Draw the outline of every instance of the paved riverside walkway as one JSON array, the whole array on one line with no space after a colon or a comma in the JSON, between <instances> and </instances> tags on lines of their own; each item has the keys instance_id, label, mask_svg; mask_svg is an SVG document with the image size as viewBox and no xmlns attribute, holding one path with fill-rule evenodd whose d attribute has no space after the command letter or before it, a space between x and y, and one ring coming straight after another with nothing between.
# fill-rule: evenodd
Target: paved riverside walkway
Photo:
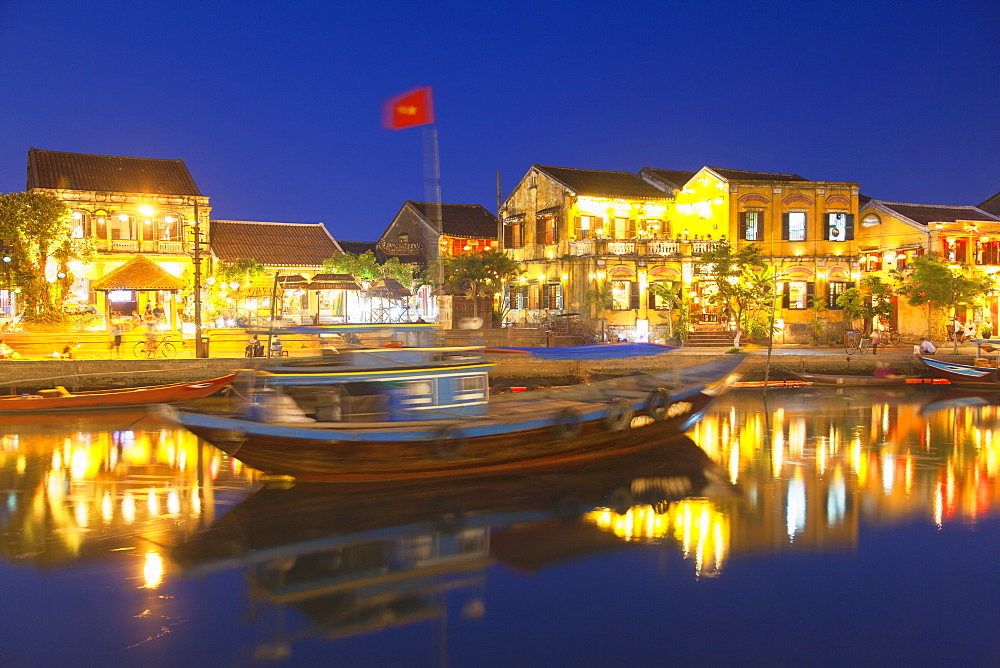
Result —
<instances>
[{"instance_id":1,"label":"paved riverside walkway","mask_svg":"<svg viewBox=\"0 0 1000 668\"><path fill-rule=\"evenodd\" d=\"M224 375L230 371L268 363L268 359L237 356L195 359L188 350L185 356L174 359L113 359L81 358L65 360L36 359L0 360L0 394L11 394L62 385L73 391L114 387L129 387L204 379ZM495 366L491 373L491 383L519 384L534 381L569 384L588 379L664 370L674 366L681 368L713 360L726 353L727 348L683 347L666 354L651 357L605 360L560 361L539 359L529 355L513 353L488 355ZM924 375L925 369L914 356L912 345L879 349L876 355L847 355L842 348L817 348L784 345L774 347L771 358L770 378L775 379L791 379L794 371L872 375L877 363L882 363L898 373ZM747 349L748 359L740 370L746 380L761 380L764 375L766 348ZM962 363L972 363L975 346L960 346L960 355L950 355L951 347L939 348L936 357Z\"/></svg>"}]
</instances>

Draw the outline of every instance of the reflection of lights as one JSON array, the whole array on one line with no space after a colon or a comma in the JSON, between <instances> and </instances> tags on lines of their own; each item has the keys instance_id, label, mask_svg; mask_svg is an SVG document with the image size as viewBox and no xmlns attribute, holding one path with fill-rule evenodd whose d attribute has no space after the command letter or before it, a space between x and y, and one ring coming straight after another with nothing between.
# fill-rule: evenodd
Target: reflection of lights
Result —
<instances>
[{"instance_id":1,"label":"reflection of lights","mask_svg":"<svg viewBox=\"0 0 1000 668\"><path fill-rule=\"evenodd\" d=\"M157 588L163 582L164 569L164 565L162 556L155 552L148 552L145 556L143 572L144 584L144 588L151 589Z\"/></svg>"},{"instance_id":2,"label":"reflection of lights","mask_svg":"<svg viewBox=\"0 0 1000 668\"><path fill-rule=\"evenodd\" d=\"M74 480L80 480L86 476L88 469L88 458L86 449L78 448L72 452L70 460L70 477Z\"/></svg>"},{"instance_id":3,"label":"reflection of lights","mask_svg":"<svg viewBox=\"0 0 1000 668\"><path fill-rule=\"evenodd\" d=\"M151 516L156 517L159 513L159 503L158 498L156 495L155 490L150 489L147 494L147 507L149 512Z\"/></svg>"},{"instance_id":4,"label":"reflection of lights","mask_svg":"<svg viewBox=\"0 0 1000 668\"><path fill-rule=\"evenodd\" d=\"M891 494L894 485L895 473L895 459L892 453L887 453L883 455L882 470L882 478L883 490L886 495Z\"/></svg>"},{"instance_id":5,"label":"reflection of lights","mask_svg":"<svg viewBox=\"0 0 1000 668\"><path fill-rule=\"evenodd\" d=\"M181 509L179 496L176 490L170 490L167 495L166 499L167 511L170 515L175 515L179 513Z\"/></svg>"},{"instance_id":6,"label":"reflection of lights","mask_svg":"<svg viewBox=\"0 0 1000 668\"><path fill-rule=\"evenodd\" d=\"M135 519L136 509L135 500L132 495L131 491L127 491L124 495L121 506L123 519L127 523L132 523Z\"/></svg>"},{"instance_id":7,"label":"reflection of lights","mask_svg":"<svg viewBox=\"0 0 1000 668\"><path fill-rule=\"evenodd\" d=\"M839 466L834 472L832 481L827 493L827 525L834 526L841 524L846 514L846 486L843 474Z\"/></svg>"},{"instance_id":8,"label":"reflection of lights","mask_svg":"<svg viewBox=\"0 0 1000 668\"><path fill-rule=\"evenodd\" d=\"M101 515L102 519L105 523L109 523L113 516L113 507L111 498L109 493L105 492L101 499Z\"/></svg>"},{"instance_id":9,"label":"reflection of lights","mask_svg":"<svg viewBox=\"0 0 1000 668\"><path fill-rule=\"evenodd\" d=\"M789 539L793 542L796 535L804 531L806 519L806 492L805 485L800 472L796 471L795 476L790 480L788 485L786 515L786 528Z\"/></svg>"}]
</instances>

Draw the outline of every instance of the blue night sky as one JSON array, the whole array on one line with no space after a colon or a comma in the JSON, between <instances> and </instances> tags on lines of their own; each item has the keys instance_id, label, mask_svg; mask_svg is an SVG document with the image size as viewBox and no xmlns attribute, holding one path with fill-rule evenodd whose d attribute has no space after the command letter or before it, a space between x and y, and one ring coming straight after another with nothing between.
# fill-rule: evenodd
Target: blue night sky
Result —
<instances>
[{"instance_id":1,"label":"blue night sky","mask_svg":"<svg viewBox=\"0 0 1000 668\"><path fill-rule=\"evenodd\" d=\"M24 190L27 148L184 160L220 219L325 222L338 239L375 240L406 199L426 199L422 128L391 132L380 127L383 101L418 86L433 86L440 146L443 201L496 206L496 171L501 170L505 197L533 163L632 172L645 166L694 171L705 164L740 169L799 173L808 179L858 181L864 194L882 199L938 204L977 204L1000 189L1000 2L993 0L811 2L807 0L708 2L416 2L143 0L0 0L0 192Z\"/></svg>"}]
</instances>

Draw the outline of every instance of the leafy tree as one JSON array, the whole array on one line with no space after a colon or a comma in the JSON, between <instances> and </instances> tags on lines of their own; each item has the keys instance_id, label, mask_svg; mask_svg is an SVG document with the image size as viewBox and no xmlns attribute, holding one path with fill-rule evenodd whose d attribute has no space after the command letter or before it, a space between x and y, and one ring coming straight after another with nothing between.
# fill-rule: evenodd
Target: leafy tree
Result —
<instances>
[{"instance_id":1,"label":"leafy tree","mask_svg":"<svg viewBox=\"0 0 1000 668\"><path fill-rule=\"evenodd\" d=\"M49 193L24 192L0 195L0 243L6 256L11 258L7 268L11 284L21 290L26 319L55 323L61 313L60 307L66 298L73 280L69 265L72 260L88 260L93 250L92 244L82 239L74 239L70 211L60 199ZM49 260L55 260L60 277L51 284L46 277Z\"/></svg>"},{"instance_id":2,"label":"leafy tree","mask_svg":"<svg viewBox=\"0 0 1000 668\"><path fill-rule=\"evenodd\" d=\"M254 259L239 258L231 262L221 262L215 273L216 277L226 283L242 280L245 285L250 282L255 278L265 275L265 269L262 263Z\"/></svg>"},{"instance_id":3,"label":"leafy tree","mask_svg":"<svg viewBox=\"0 0 1000 668\"><path fill-rule=\"evenodd\" d=\"M893 286L884 282L878 275L868 274L862 279L857 287L848 288L836 300L837 305L842 308L844 317L853 327L853 321L861 321L862 335L869 335L873 330L875 321L890 318L892 311L892 304Z\"/></svg>"},{"instance_id":4,"label":"leafy tree","mask_svg":"<svg viewBox=\"0 0 1000 668\"><path fill-rule=\"evenodd\" d=\"M728 242L721 242L717 246L701 255L701 263L712 265L718 292L709 298L712 303L720 306L734 316L737 326L734 348L738 348L742 334L750 336L759 335L762 322L766 333L769 311L774 295L776 272L768 267L756 244L747 245L734 252Z\"/></svg>"},{"instance_id":5,"label":"leafy tree","mask_svg":"<svg viewBox=\"0 0 1000 668\"><path fill-rule=\"evenodd\" d=\"M502 292L504 286L512 279L524 272L518 263L499 250L490 250L453 256L444 257L444 272L445 288L453 294L464 294L473 298L474 310L478 308L478 298L482 293L494 295ZM501 310L497 310L501 320L504 314Z\"/></svg>"},{"instance_id":6,"label":"leafy tree","mask_svg":"<svg viewBox=\"0 0 1000 668\"><path fill-rule=\"evenodd\" d=\"M661 299L666 306L667 314L661 317L667 320L667 338L673 339L675 335L675 324L674 320L675 310L678 314L678 321L676 325L676 332L686 334L687 322L687 310L679 290L679 286L671 282L654 282L649 285L649 291ZM687 337L681 336L682 340Z\"/></svg>"},{"instance_id":7,"label":"leafy tree","mask_svg":"<svg viewBox=\"0 0 1000 668\"><path fill-rule=\"evenodd\" d=\"M362 281L371 282L384 278L392 278L398 281L403 285L409 287L414 283L416 273L412 265L400 262L398 258L392 257L380 265L371 250L359 255L349 252L331 257L324 262L324 268L327 272L349 274Z\"/></svg>"},{"instance_id":8,"label":"leafy tree","mask_svg":"<svg viewBox=\"0 0 1000 668\"><path fill-rule=\"evenodd\" d=\"M904 272L902 284L898 291L908 299L908 303L913 306L927 305L929 309L937 312L940 320L952 313L956 304L969 303L980 297L988 295L992 290L993 286L990 278L981 272L965 265L945 262L938 254L932 254L916 258L911 269ZM954 353L958 351L958 337L954 337Z\"/></svg>"}]
</instances>

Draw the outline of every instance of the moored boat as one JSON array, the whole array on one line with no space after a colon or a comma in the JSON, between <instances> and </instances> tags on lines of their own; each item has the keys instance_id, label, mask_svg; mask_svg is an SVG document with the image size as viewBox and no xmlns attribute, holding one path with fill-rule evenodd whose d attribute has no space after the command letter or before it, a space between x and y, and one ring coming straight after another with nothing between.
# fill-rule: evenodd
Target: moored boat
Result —
<instances>
[{"instance_id":1,"label":"moored boat","mask_svg":"<svg viewBox=\"0 0 1000 668\"><path fill-rule=\"evenodd\" d=\"M918 376L910 375L868 376L845 374L819 374L800 372L791 372L800 380L818 385L828 386L886 386L910 384L918 384L926 382L931 383L933 379L926 379Z\"/></svg>"},{"instance_id":2,"label":"moored boat","mask_svg":"<svg viewBox=\"0 0 1000 668\"><path fill-rule=\"evenodd\" d=\"M140 406L152 404L167 404L188 402L207 397L232 383L238 373L234 372L225 376L196 382L182 382L151 386L75 392L71 392L60 386L30 394L0 396L0 414L17 413L39 413L69 411L87 411Z\"/></svg>"},{"instance_id":3,"label":"moored boat","mask_svg":"<svg viewBox=\"0 0 1000 668\"><path fill-rule=\"evenodd\" d=\"M961 386L982 389L991 389L1000 390L1000 373L996 367L968 365L934 359L918 355L919 360L930 369L935 376L949 381L953 384Z\"/></svg>"},{"instance_id":4,"label":"moored boat","mask_svg":"<svg viewBox=\"0 0 1000 668\"><path fill-rule=\"evenodd\" d=\"M341 351L330 366L290 365L260 369L256 379L267 386L246 407L228 414L166 409L163 414L253 468L302 480L354 483L439 479L546 469L641 449L657 438L683 432L699 418L714 398L737 380L734 372L744 359L733 354L705 364L681 369L677 360L664 372L611 379L597 383L488 397L488 362L475 347L390 346L384 343L379 347Z\"/></svg>"}]
</instances>

